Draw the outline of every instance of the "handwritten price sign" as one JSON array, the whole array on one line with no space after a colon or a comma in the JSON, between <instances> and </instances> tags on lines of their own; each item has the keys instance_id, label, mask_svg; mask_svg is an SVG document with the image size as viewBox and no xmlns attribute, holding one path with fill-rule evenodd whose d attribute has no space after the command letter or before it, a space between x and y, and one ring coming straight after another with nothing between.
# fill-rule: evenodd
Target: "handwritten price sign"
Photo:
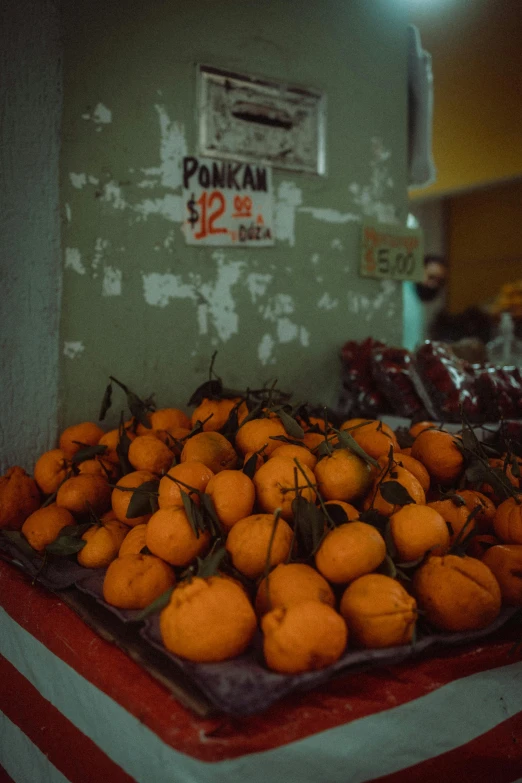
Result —
<instances>
[{"instance_id":1,"label":"handwritten price sign","mask_svg":"<svg viewBox=\"0 0 522 783\"><path fill-rule=\"evenodd\" d=\"M185 212L183 228L187 244L223 246L269 246L274 244L273 209L271 171L270 167L229 161L221 161L187 155L183 160L183 196Z\"/></svg>"},{"instance_id":2,"label":"handwritten price sign","mask_svg":"<svg viewBox=\"0 0 522 783\"><path fill-rule=\"evenodd\" d=\"M424 266L423 255L423 238L421 230L379 224L369 221L364 221L362 228L362 247L360 271L361 276L385 279L422 281L423 277Z\"/></svg>"}]
</instances>

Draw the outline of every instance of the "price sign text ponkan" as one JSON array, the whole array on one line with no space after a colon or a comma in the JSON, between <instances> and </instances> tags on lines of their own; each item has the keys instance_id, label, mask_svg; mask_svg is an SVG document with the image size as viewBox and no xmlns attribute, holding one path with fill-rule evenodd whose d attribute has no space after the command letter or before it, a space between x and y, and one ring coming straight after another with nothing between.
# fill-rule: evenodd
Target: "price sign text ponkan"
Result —
<instances>
[{"instance_id":1,"label":"price sign text ponkan","mask_svg":"<svg viewBox=\"0 0 522 783\"><path fill-rule=\"evenodd\" d=\"M183 230L188 245L236 246L269 246L274 244L273 207L271 169L264 165L215 160L193 156L183 158L183 189L184 215Z\"/></svg>"},{"instance_id":2,"label":"price sign text ponkan","mask_svg":"<svg viewBox=\"0 0 522 783\"><path fill-rule=\"evenodd\" d=\"M378 224L371 221L363 221L362 232L360 274L364 276L382 279L407 280L422 281L424 272L423 247L423 236L421 230Z\"/></svg>"}]
</instances>

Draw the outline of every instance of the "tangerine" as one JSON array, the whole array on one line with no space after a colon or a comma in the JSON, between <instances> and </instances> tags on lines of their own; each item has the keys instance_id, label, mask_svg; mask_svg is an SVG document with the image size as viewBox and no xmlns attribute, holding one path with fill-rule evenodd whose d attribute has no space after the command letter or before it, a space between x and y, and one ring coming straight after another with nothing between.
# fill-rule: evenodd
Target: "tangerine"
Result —
<instances>
[{"instance_id":1,"label":"tangerine","mask_svg":"<svg viewBox=\"0 0 522 783\"><path fill-rule=\"evenodd\" d=\"M421 558L428 552L438 555L444 554L448 550L450 543L450 534L443 516L431 507L414 504L409 504L401 508L390 517L390 531L397 553L398 558L403 562L412 562Z\"/></svg>"},{"instance_id":2,"label":"tangerine","mask_svg":"<svg viewBox=\"0 0 522 783\"><path fill-rule=\"evenodd\" d=\"M501 594L499 585L491 570L483 562L467 556L445 555L441 557L433 556L417 569L413 578L413 592L428 621L438 629L449 631L470 631L485 628L493 622L501 611Z\"/></svg>"},{"instance_id":3,"label":"tangerine","mask_svg":"<svg viewBox=\"0 0 522 783\"><path fill-rule=\"evenodd\" d=\"M110 508L112 491L106 479L102 476L85 473L70 477L63 482L57 491L56 502L58 506L66 508L74 514L83 515L91 511L98 515L102 514Z\"/></svg>"},{"instance_id":4,"label":"tangerine","mask_svg":"<svg viewBox=\"0 0 522 783\"><path fill-rule=\"evenodd\" d=\"M469 511L465 503L459 504L457 495L456 502L451 499L445 499L438 501L434 501L427 504L428 507L438 512L450 526L450 542L452 545L459 536L464 527L466 528L463 534L465 536L477 527L475 519L469 520Z\"/></svg>"},{"instance_id":5,"label":"tangerine","mask_svg":"<svg viewBox=\"0 0 522 783\"><path fill-rule=\"evenodd\" d=\"M299 446L292 444L282 444L272 451L269 457L287 457L293 460L298 459L301 464L305 465L313 471L317 463L317 457L311 453L309 449L304 446Z\"/></svg>"},{"instance_id":6,"label":"tangerine","mask_svg":"<svg viewBox=\"0 0 522 783\"><path fill-rule=\"evenodd\" d=\"M142 523L131 528L127 533L120 546L118 553L118 557L121 557L127 554L139 554L146 545L146 539L147 523Z\"/></svg>"},{"instance_id":7,"label":"tangerine","mask_svg":"<svg viewBox=\"0 0 522 783\"><path fill-rule=\"evenodd\" d=\"M114 560L110 564L105 575L103 585L103 597L106 602L121 609L144 609L168 590L175 585L175 575L173 569L161 559L152 555L140 554L127 554Z\"/></svg>"},{"instance_id":8,"label":"tangerine","mask_svg":"<svg viewBox=\"0 0 522 783\"><path fill-rule=\"evenodd\" d=\"M182 450L180 458L181 463L188 462L200 462L206 465L214 473L235 468L237 463L237 456L236 452L231 444L221 433L212 431L198 433L187 439Z\"/></svg>"},{"instance_id":9,"label":"tangerine","mask_svg":"<svg viewBox=\"0 0 522 783\"><path fill-rule=\"evenodd\" d=\"M315 600L275 608L263 616L261 623L263 634L263 650L267 666L274 671L286 674L294 674L322 669L335 663L341 656L345 650L348 638L348 631L345 621L331 606Z\"/></svg>"},{"instance_id":10,"label":"tangerine","mask_svg":"<svg viewBox=\"0 0 522 783\"><path fill-rule=\"evenodd\" d=\"M464 458L456 443L456 438L449 433L434 429L424 429L416 438L411 448L411 456L421 462L425 467L433 480L444 485L451 484L457 480L462 472L464 465Z\"/></svg>"},{"instance_id":11,"label":"tangerine","mask_svg":"<svg viewBox=\"0 0 522 783\"><path fill-rule=\"evenodd\" d=\"M328 500L338 500L348 502L355 500L363 496L368 490L371 484L371 469L365 461L348 449L343 448L334 450L332 454L321 459L317 464L314 472L318 485L318 489L322 497Z\"/></svg>"},{"instance_id":12,"label":"tangerine","mask_svg":"<svg viewBox=\"0 0 522 783\"><path fill-rule=\"evenodd\" d=\"M257 626L255 613L243 589L230 579L215 576L205 579L197 577L179 584L173 592L169 603L160 614L160 631L164 645L170 652L192 661L201 662L218 662L239 656L248 646L254 635Z\"/></svg>"},{"instance_id":13,"label":"tangerine","mask_svg":"<svg viewBox=\"0 0 522 783\"><path fill-rule=\"evenodd\" d=\"M40 491L35 480L30 477L21 466L12 466L0 479L0 529L19 530L28 516L38 509L41 503Z\"/></svg>"},{"instance_id":14,"label":"tangerine","mask_svg":"<svg viewBox=\"0 0 522 783\"><path fill-rule=\"evenodd\" d=\"M106 521L103 525L94 525L86 530L82 536L82 540L86 541L85 546L78 552L77 557L78 563L87 568L100 568L105 567L115 559L118 555L119 549L129 530L128 526L121 522L115 519Z\"/></svg>"},{"instance_id":15,"label":"tangerine","mask_svg":"<svg viewBox=\"0 0 522 783\"><path fill-rule=\"evenodd\" d=\"M318 571L330 582L337 584L345 584L357 578L378 568L385 558L386 554L386 547L384 539L376 528L364 522L354 521L341 525L327 533L315 555L315 564Z\"/></svg>"},{"instance_id":16,"label":"tangerine","mask_svg":"<svg viewBox=\"0 0 522 783\"><path fill-rule=\"evenodd\" d=\"M96 446L105 432L99 426L92 422L83 422L67 427L61 434L59 440L59 447L65 454L68 459L69 459L84 446Z\"/></svg>"},{"instance_id":17,"label":"tangerine","mask_svg":"<svg viewBox=\"0 0 522 783\"><path fill-rule=\"evenodd\" d=\"M383 455L388 455L391 446L395 452L399 452L400 448L395 435L392 429L382 421L373 420L365 423L358 421L358 427L356 424L354 429L350 429L353 425L348 426L349 422L346 422L341 425L341 430L349 430L353 438L368 455L376 459Z\"/></svg>"},{"instance_id":18,"label":"tangerine","mask_svg":"<svg viewBox=\"0 0 522 783\"><path fill-rule=\"evenodd\" d=\"M251 515L255 500L255 487L251 479L240 470L223 470L212 477L206 486L205 493L209 495L212 500L216 514L223 527L229 530L238 520Z\"/></svg>"},{"instance_id":19,"label":"tangerine","mask_svg":"<svg viewBox=\"0 0 522 783\"><path fill-rule=\"evenodd\" d=\"M67 458L65 452L61 449L53 449L43 453L36 462L34 469L34 478L40 489L43 494L49 495L54 493L69 474L71 467L71 462Z\"/></svg>"},{"instance_id":20,"label":"tangerine","mask_svg":"<svg viewBox=\"0 0 522 783\"><path fill-rule=\"evenodd\" d=\"M127 514L131 500L134 493L130 490L135 490L143 484L156 480L157 477L150 471L134 471L123 476L117 483L112 492L111 499L112 510L118 520L132 527L147 522L153 512L151 507L151 512L132 518L128 518Z\"/></svg>"},{"instance_id":21,"label":"tangerine","mask_svg":"<svg viewBox=\"0 0 522 783\"><path fill-rule=\"evenodd\" d=\"M250 579L256 579L263 575L266 567L274 566L285 561L289 554L292 543L292 530L284 519L278 519L274 534L275 517L271 514L255 514L244 518L235 523L229 532L226 542L226 548L229 553L235 568ZM268 563L268 554L271 539L270 558Z\"/></svg>"},{"instance_id":22,"label":"tangerine","mask_svg":"<svg viewBox=\"0 0 522 783\"><path fill-rule=\"evenodd\" d=\"M522 545L510 544L506 545L496 545L487 549L482 558L482 562L489 567L499 584L503 602L508 605L515 606L522 606Z\"/></svg>"},{"instance_id":23,"label":"tangerine","mask_svg":"<svg viewBox=\"0 0 522 783\"><path fill-rule=\"evenodd\" d=\"M279 606L290 606L304 601L313 600L319 601L335 607L335 596L327 580L312 567L301 563L279 563L260 583L257 590L255 602L256 613L260 616Z\"/></svg>"},{"instance_id":24,"label":"tangerine","mask_svg":"<svg viewBox=\"0 0 522 783\"><path fill-rule=\"evenodd\" d=\"M280 507L282 518L289 520L293 518L292 501L299 495L311 503L315 502L316 493L313 487L315 483L315 476L308 466L303 465L299 469L294 460L287 457L271 457L255 474L253 480L255 488L257 501L261 509L267 513L271 513Z\"/></svg>"},{"instance_id":25,"label":"tangerine","mask_svg":"<svg viewBox=\"0 0 522 783\"><path fill-rule=\"evenodd\" d=\"M172 506L178 506L183 507L183 503L181 492L188 494L195 502L199 502L198 492L204 492L210 480L214 474L205 464L197 461L193 462L187 462L178 464L171 468L165 476L160 479L159 486L158 504L160 508Z\"/></svg>"},{"instance_id":26,"label":"tangerine","mask_svg":"<svg viewBox=\"0 0 522 783\"><path fill-rule=\"evenodd\" d=\"M210 535L208 531L200 532L196 535L193 530L184 508L176 507L163 507L154 513L147 524L146 537L146 545L150 552L174 566L186 566L195 558L208 550L210 542Z\"/></svg>"},{"instance_id":27,"label":"tangerine","mask_svg":"<svg viewBox=\"0 0 522 783\"><path fill-rule=\"evenodd\" d=\"M416 602L398 581L382 574L370 573L355 579L344 591L340 605L340 612L350 629L351 637L357 646L365 648L385 648L411 643L417 617Z\"/></svg>"},{"instance_id":28,"label":"tangerine","mask_svg":"<svg viewBox=\"0 0 522 783\"><path fill-rule=\"evenodd\" d=\"M173 453L169 447L154 435L138 435L131 443L128 450L128 457L129 461L136 471L141 470L150 472L156 474L160 474L168 471L172 465L174 457Z\"/></svg>"},{"instance_id":29,"label":"tangerine","mask_svg":"<svg viewBox=\"0 0 522 783\"><path fill-rule=\"evenodd\" d=\"M522 544L522 502L514 497L510 497L501 503L497 509L493 521L493 527L495 533L502 543L509 544Z\"/></svg>"},{"instance_id":30,"label":"tangerine","mask_svg":"<svg viewBox=\"0 0 522 783\"><path fill-rule=\"evenodd\" d=\"M286 432L280 418L265 418L253 419L246 422L240 427L236 435L235 442L236 447L239 452L244 455L250 452L259 452L264 446L264 454L269 457L273 451L281 445L280 441L273 439L276 437L286 437Z\"/></svg>"},{"instance_id":31,"label":"tangerine","mask_svg":"<svg viewBox=\"0 0 522 783\"><path fill-rule=\"evenodd\" d=\"M76 524L74 518L67 509L60 507L54 503L37 510L27 517L21 528L22 533L32 548L40 552L44 550L47 545L55 541L59 536L62 529L67 526Z\"/></svg>"}]
</instances>

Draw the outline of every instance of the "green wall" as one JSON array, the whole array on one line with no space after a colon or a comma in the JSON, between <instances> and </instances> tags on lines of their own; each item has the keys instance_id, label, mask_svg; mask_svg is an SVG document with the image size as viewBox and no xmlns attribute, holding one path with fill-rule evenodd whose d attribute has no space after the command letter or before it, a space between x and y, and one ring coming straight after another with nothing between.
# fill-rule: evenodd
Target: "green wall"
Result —
<instances>
[{"instance_id":1,"label":"green wall","mask_svg":"<svg viewBox=\"0 0 522 783\"><path fill-rule=\"evenodd\" d=\"M396 284L361 279L357 274L360 221L363 215L404 222L407 214L406 161L406 9L388 0L339 0L251 3L169 0L84 2L64 4L64 108L61 165L62 238L64 271L61 328L61 426L96 416L109 372L143 395L154 391L159 405L185 405L191 390L205 378L211 352L218 350L217 369L229 385L243 387L275 378L299 398L335 404L339 383L338 349L346 339L371 335L399 344L402 332L401 291ZM180 156L197 153L196 70L197 62L323 90L327 95L327 177L317 177L279 170L272 172L278 241L272 248L198 248L186 246L181 231Z\"/></svg>"},{"instance_id":2,"label":"green wall","mask_svg":"<svg viewBox=\"0 0 522 783\"><path fill-rule=\"evenodd\" d=\"M38 455L55 443L57 424L59 359L58 335L62 270L60 243L58 169L62 94L61 81L60 18L54 0L4 0L0 6L0 288L0 398L3 404L0 419L0 475L15 464L31 470Z\"/></svg>"}]
</instances>

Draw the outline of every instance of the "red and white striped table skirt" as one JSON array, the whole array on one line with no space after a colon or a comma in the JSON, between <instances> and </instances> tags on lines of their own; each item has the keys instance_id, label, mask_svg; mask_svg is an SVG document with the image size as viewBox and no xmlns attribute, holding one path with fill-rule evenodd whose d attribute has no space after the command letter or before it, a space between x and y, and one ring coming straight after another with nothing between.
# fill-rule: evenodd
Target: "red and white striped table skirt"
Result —
<instances>
[{"instance_id":1,"label":"red and white striped table skirt","mask_svg":"<svg viewBox=\"0 0 522 783\"><path fill-rule=\"evenodd\" d=\"M15 783L99 783L100 779L114 783L222 783L359 783L376 779L385 783L433 783L443 781L506 783L522 780L522 661L510 654L517 633L511 627L482 642L396 666L349 674L309 693L291 695L259 715L236 719L226 717L198 718L186 709L161 685L117 647L103 640L57 597L34 585L15 568L0 560L0 765Z\"/></svg>"}]
</instances>

